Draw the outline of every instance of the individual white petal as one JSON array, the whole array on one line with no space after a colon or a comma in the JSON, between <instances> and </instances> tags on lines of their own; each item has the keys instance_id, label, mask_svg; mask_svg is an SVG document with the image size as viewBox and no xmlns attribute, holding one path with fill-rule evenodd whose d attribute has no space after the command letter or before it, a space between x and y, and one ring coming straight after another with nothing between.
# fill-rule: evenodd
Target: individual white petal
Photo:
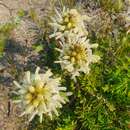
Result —
<instances>
[{"instance_id":1,"label":"individual white petal","mask_svg":"<svg viewBox=\"0 0 130 130\"><path fill-rule=\"evenodd\" d=\"M57 106L60 108L62 108L62 107L61 103L57 102Z\"/></svg>"},{"instance_id":2,"label":"individual white petal","mask_svg":"<svg viewBox=\"0 0 130 130\"><path fill-rule=\"evenodd\" d=\"M63 63L63 61L56 61L53 63Z\"/></svg>"},{"instance_id":3,"label":"individual white petal","mask_svg":"<svg viewBox=\"0 0 130 130\"><path fill-rule=\"evenodd\" d=\"M74 69L72 64L69 64L68 66L67 64L65 68L70 72L72 72Z\"/></svg>"},{"instance_id":4,"label":"individual white petal","mask_svg":"<svg viewBox=\"0 0 130 130\"><path fill-rule=\"evenodd\" d=\"M57 11L59 10L55 9L56 14L58 15L60 19L62 19L61 14Z\"/></svg>"},{"instance_id":5,"label":"individual white petal","mask_svg":"<svg viewBox=\"0 0 130 130\"><path fill-rule=\"evenodd\" d=\"M29 119L29 122L31 122L33 118L34 118L37 113L37 111L35 111L35 113L34 111Z\"/></svg>"},{"instance_id":6,"label":"individual white petal","mask_svg":"<svg viewBox=\"0 0 130 130\"><path fill-rule=\"evenodd\" d=\"M19 94L24 94L28 91L25 89L21 89L17 92L19 92Z\"/></svg>"},{"instance_id":7,"label":"individual white petal","mask_svg":"<svg viewBox=\"0 0 130 130\"><path fill-rule=\"evenodd\" d=\"M52 120L52 113L50 111L49 114L48 114L51 120Z\"/></svg>"},{"instance_id":8,"label":"individual white petal","mask_svg":"<svg viewBox=\"0 0 130 130\"><path fill-rule=\"evenodd\" d=\"M57 50L58 52L62 52L64 51L58 48L55 48L55 50Z\"/></svg>"},{"instance_id":9,"label":"individual white petal","mask_svg":"<svg viewBox=\"0 0 130 130\"><path fill-rule=\"evenodd\" d=\"M38 74L40 70L40 67L37 67L35 73L35 75L39 75Z\"/></svg>"},{"instance_id":10,"label":"individual white petal","mask_svg":"<svg viewBox=\"0 0 130 130\"><path fill-rule=\"evenodd\" d=\"M26 74L26 79L28 83L31 83L30 78L30 71L27 71Z\"/></svg>"},{"instance_id":11,"label":"individual white petal","mask_svg":"<svg viewBox=\"0 0 130 130\"><path fill-rule=\"evenodd\" d=\"M97 48L98 46L98 44L93 44L92 43L91 48Z\"/></svg>"},{"instance_id":12,"label":"individual white petal","mask_svg":"<svg viewBox=\"0 0 130 130\"><path fill-rule=\"evenodd\" d=\"M19 88L23 87L16 81L13 81L14 84Z\"/></svg>"},{"instance_id":13,"label":"individual white petal","mask_svg":"<svg viewBox=\"0 0 130 130\"><path fill-rule=\"evenodd\" d=\"M40 68L41 67L37 67L35 72L34 79L36 81L41 79L39 78L41 78L39 74Z\"/></svg>"},{"instance_id":14,"label":"individual white petal","mask_svg":"<svg viewBox=\"0 0 130 130\"><path fill-rule=\"evenodd\" d=\"M20 114L20 118L21 117L26 114L25 110L24 112Z\"/></svg>"},{"instance_id":15,"label":"individual white petal","mask_svg":"<svg viewBox=\"0 0 130 130\"><path fill-rule=\"evenodd\" d=\"M70 96L74 93L70 92L65 93L68 95L66 96Z\"/></svg>"},{"instance_id":16,"label":"individual white petal","mask_svg":"<svg viewBox=\"0 0 130 130\"><path fill-rule=\"evenodd\" d=\"M21 103L23 101L19 100L14 100L13 103Z\"/></svg>"},{"instance_id":17,"label":"individual white petal","mask_svg":"<svg viewBox=\"0 0 130 130\"><path fill-rule=\"evenodd\" d=\"M53 75L50 69L46 71L45 76L45 77L49 77L48 78L52 76Z\"/></svg>"},{"instance_id":18,"label":"individual white petal","mask_svg":"<svg viewBox=\"0 0 130 130\"><path fill-rule=\"evenodd\" d=\"M62 98L59 98L59 101L64 104L67 102Z\"/></svg>"},{"instance_id":19,"label":"individual white petal","mask_svg":"<svg viewBox=\"0 0 130 130\"><path fill-rule=\"evenodd\" d=\"M66 91L66 87L58 87L58 90Z\"/></svg>"},{"instance_id":20,"label":"individual white petal","mask_svg":"<svg viewBox=\"0 0 130 130\"><path fill-rule=\"evenodd\" d=\"M40 114L40 123L42 123L43 118L43 114Z\"/></svg>"},{"instance_id":21,"label":"individual white petal","mask_svg":"<svg viewBox=\"0 0 130 130\"><path fill-rule=\"evenodd\" d=\"M71 57L69 56L64 56L63 59L69 59Z\"/></svg>"}]
</instances>

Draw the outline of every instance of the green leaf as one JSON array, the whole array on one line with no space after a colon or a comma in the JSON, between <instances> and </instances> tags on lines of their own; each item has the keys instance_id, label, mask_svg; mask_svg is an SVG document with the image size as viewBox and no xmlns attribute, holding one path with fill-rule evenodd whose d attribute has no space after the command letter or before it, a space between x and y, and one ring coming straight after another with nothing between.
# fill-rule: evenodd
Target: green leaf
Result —
<instances>
[{"instance_id":1,"label":"green leaf","mask_svg":"<svg viewBox=\"0 0 130 130\"><path fill-rule=\"evenodd\" d=\"M35 51L38 52L42 51L43 49L43 45L41 44L39 45L34 45L32 46Z\"/></svg>"}]
</instances>

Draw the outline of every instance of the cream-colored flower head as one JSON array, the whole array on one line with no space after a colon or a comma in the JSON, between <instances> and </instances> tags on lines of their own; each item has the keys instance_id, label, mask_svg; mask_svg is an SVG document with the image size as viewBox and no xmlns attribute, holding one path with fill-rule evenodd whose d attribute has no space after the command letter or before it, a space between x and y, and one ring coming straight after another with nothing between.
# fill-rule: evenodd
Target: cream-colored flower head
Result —
<instances>
[{"instance_id":1,"label":"cream-colored flower head","mask_svg":"<svg viewBox=\"0 0 130 130\"><path fill-rule=\"evenodd\" d=\"M80 35L73 34L69 34L68 41L66 42L62 42L61 45L62 46L61 49L57 48L55 49L58 50L60 53L59 60L55 62L57 63L60 63L62 69L67 71L68 72L72 75L72 79L75 79L75 76L79 76L81 71L82 72L88 74L90 70L90 64L98 61L100 58L99 56L95 55L92 54L92 48L95 48L99 45L95 44L89 44L89 40L85 37L81 37Z\"/></svg>"},{"instance_id":2,"label":"cream-colored flower head","mask_svg":"<svg viewBox=\"0 0 130 130\"><path fill-rule=\"evenodd\" d=\"M66 37L67 33L70 31L74 32L72 33L76 33L80 32L80 35L82 32L82 35L87 35L88 33L85 28L84 21L85 20L90 18L88 17L80 14L77 9L68 9L67 7L67 9L64 7L62 12L59 12L56 8L55 10L55 14L57 14L53 17L51 17L52 22L50 24L52 27L54 31L54 33L49 36L51 37L55 37L57 39L64 37Z\"/></svg>"},{"instance_id":3,"label":"cream-colored flower head","mask_svg":"<svg viewBox=\"0 0 130 130\"><path fill-rule=\"evenodd\" d=\"M14 84L18 87L18 91L16 91L19 96L19 99L15 101L20 104L22 109L23 109L23 113L20 115L25 115L25 114L29 115L29 121L31 121L34 117L36 115L40 116L40 122L42 122L43 114L50 116L51 120L52 119L52 115L53 113L57 115L58 115L58 113L57 109L62 107L62 104L65 104L67 100L67 95L68 97L69 93L61 92L66 90L66 88L64 87L60 87L60 78L52 78L52 73L49 69L46 73L42 74L39 74L39 67L37 67L35 74L30 74L30 71L26 72L26 74L21 85L18 82L14 81Z\"/></svg>"}]
</instances>

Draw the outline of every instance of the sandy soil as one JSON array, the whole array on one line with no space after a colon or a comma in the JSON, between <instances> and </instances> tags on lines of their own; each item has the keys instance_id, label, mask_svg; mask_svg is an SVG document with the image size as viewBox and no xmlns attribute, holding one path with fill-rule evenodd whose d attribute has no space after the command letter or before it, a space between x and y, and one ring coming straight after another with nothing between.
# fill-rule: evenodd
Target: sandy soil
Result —
<instances>
[{"instance_id":1,"label":"sandy soil","mask_svg":"<svg viewBox=\"0 0 130 130\"><path fill-rule=\"evenodd\" d=\"M26 130L26 126L24 125L24 121L18 116L20 112L18 107L15 106L10 98L10 92L13 88L13 86L12 82L14 79L12 75L15 73L11 70L15 65L15 68L19 70L22 68L26 68L30 62L34 64L33 60L34 61L35 61L39 58L38 57L36 53L32 51L31 46L32 42L33 44L33 39L32 39L36 32L31 32L30 34L29 28L36 26L26 18L21 21L20 27L19 25L18 28L13 31L11 36L13 39L13 41L10 41L7 45L5 53L3 59L0 59L0 130ZM0 0L0 24L6 23L7 22L13 17L17 16L17 12L21 9L25 11L27 11L31 8L35 9L39 15L39 16L45 13L43 11L47 4L47 0ZM9 59L11 62L13 63L9 63Z\"/></svg>"}]
</instances>

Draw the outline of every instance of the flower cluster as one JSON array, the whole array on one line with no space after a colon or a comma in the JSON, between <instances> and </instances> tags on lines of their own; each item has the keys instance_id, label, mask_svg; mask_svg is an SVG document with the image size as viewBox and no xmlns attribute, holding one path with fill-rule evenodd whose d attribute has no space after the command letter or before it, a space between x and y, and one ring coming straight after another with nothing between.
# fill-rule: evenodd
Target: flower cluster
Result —
<instances>
[{"instance_id":1,"label":"flower cluster","mask_svg":"<svg viewBox=\"0 0 130 130\"><path fill-rule=\"evenodd\" d=\"M79 36L81 35L74 34L70 34L68 40L68 42L65 42L61 43L62 48L61 49L57 48L56 50L60 52L59 61L56 61L56 63L60 63L63 70L67 70L72 75L72 79L75 79L75 76L79 76L80 74L80 72L89 73L90 67L88 66L92 63L97 62L100 58L99 56L95 55L92 54L92 48L95 48L99 45L97 44L89 44L89 40L84 37Z\"/></svg>"},{"instance_id":2,"label":"flower cluster","mask_svg":"<svg viewBox=\"0 0 130 130\"><path fill-rule=\"evenodd\" d=\"M43 114L49 115L52 120L52 115L54 112L57 116L58 114L57 108L61 108L63 103L64 105L67 101L67 96L71 93L67 92L69 93L62 92L66 90L66 88L64 87L60 87L60 78L52 78L52 73L49 69L46 73L42 74L39 74L39 68L40 70L39 66L36 70L35 74L31 74L30 71L26 72L26 73L21 86L18 82L14 81L14 83L17 87L18 89L16 93L18 94L20 98L14 102L20 103L22 108L23 108L23 112L22 115L28 114L29 115L30 115L29 121L31 121L34 117L36 115L40 116L40 122L42 122Z\"/></svg>"},{"instance_id":3,"label":"flower cluster","mask_svg":"<svg viewBox=\"0 0 130 130\"><path fill-rule=\"evenodd\" d=\"M83 15L82 15L75 9L65 9L65 7L64 6L62 13L59 13L58 10L55 10L56 14L56 16L51 18L53 22L51 24L54 30L53 34L50 35L50 37L54 37L60 41L60 43L61 47L57 48L56 48L60 53L58 60L56 63L60 63L62 69L65 70L71 74L73 80L75 77L80 75L80 72L87 74L89 73L90 67L89 67L91 63L97 62L100 58L99 56L95 55L93 55L92 50L92 48L95 48L99 45L95 44L90 44L89 41L86 36L87 36L87 31L85 28L84 20L87 20L87 17Z\"/></svg>"},{"instance_id":4,"label":"flower cluster","mask_svg":"<svg viewBox=\"0 0 130 130\"><path fill-rule=\"evenodd\" d=\"M52 22L50 24L52 27L54 31L54 33L49 36L51 37L55 37L57 39L64 37L69 34L67 33L70 31L71 31L75 33L81 32L80 33L81 35L81 33L86 35L89 33L85 30L84 21L90 18L84 15L82 15L75 9L68 9L67 7L67 9L64 7L62 12L60 13L61 12L56 9L55 10L56 15L53 17L51 17Z\"/></svg>"}]
</instances>

